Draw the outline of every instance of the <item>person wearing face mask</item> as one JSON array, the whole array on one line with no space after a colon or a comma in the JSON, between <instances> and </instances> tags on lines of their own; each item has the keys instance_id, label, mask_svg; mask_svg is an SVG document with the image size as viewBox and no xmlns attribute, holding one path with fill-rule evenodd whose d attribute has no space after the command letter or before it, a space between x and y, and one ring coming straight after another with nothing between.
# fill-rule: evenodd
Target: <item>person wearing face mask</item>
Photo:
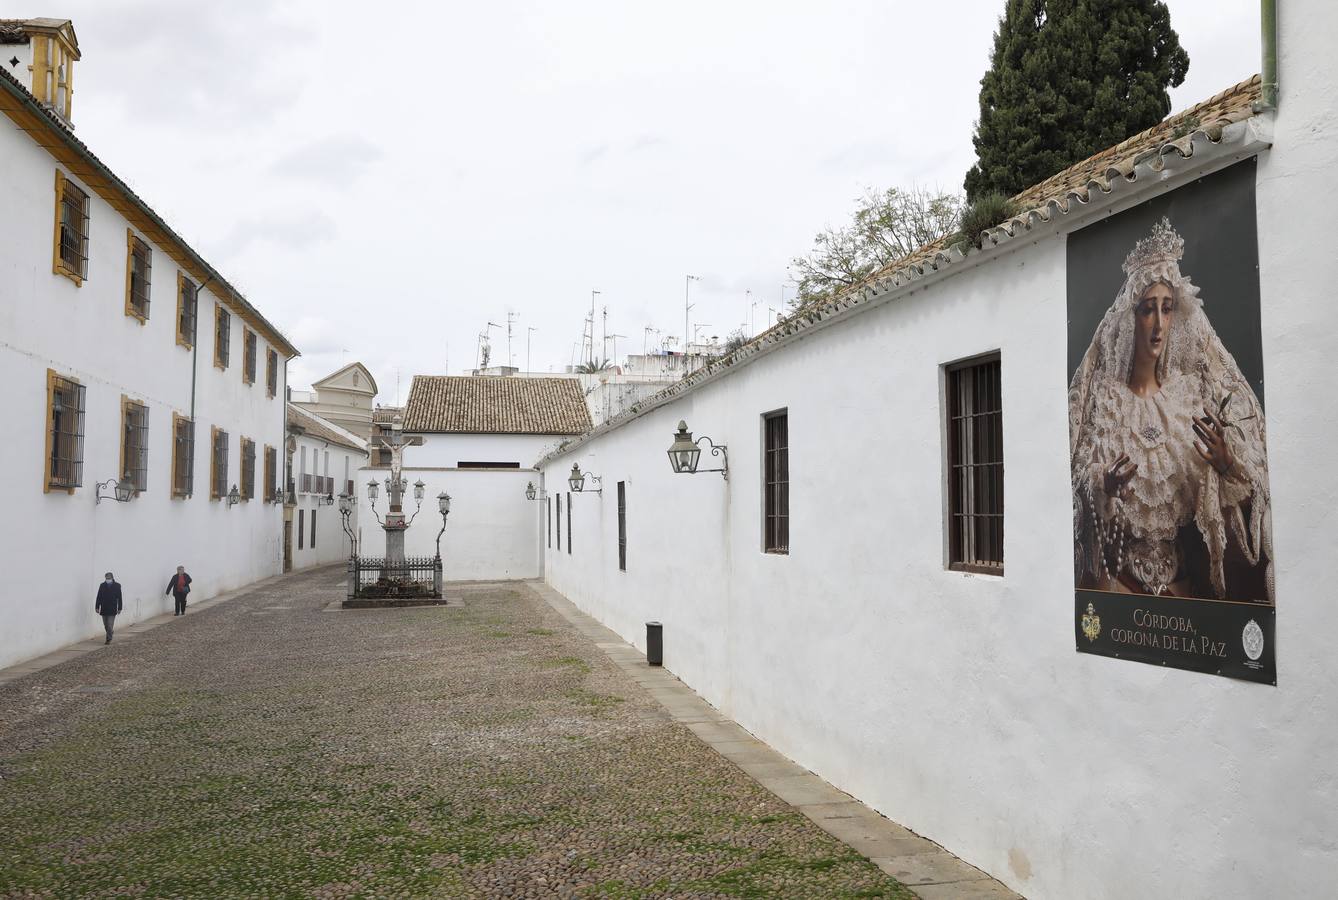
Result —
<instances>
[{"instance_id":1,"label":"person wearing face mask","mask_svg":"<svg viewBox=\"0 0 1338 900\"><path fill-rule=\"evenodd\" d=\"M190 592L191 576L185 572L184 566L179 565L175 573L170 578L165 593L174 595L175 609L174 615L179 616L185 614L187 594Z\"/></svg>"},{"instance_id":2,"label":"person wearing face mask","mask_svg":"<svg viewBox=\"0 0 1338 900\"><path fill-rule=\"evenodd\" d=\"M115 618L121 612L123 604L121 586L114 580L113 573L107 572L104 577L104 582L100 583L95 602L95 612L102 616L106 633L106 645L112 642Z\"/></svg>"}]
</instances>

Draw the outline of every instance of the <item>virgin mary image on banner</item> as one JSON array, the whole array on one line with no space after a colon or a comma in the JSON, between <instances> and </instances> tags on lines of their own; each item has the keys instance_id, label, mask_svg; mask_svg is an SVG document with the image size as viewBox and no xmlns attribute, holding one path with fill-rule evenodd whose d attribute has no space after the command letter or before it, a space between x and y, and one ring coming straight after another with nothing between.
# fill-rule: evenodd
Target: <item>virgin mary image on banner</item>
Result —
<instances>
[{"instance_id":1,"label":"virgin mary image on banner","mask_svg":"<svg viewBox=\"0 0 1338 900\"><path fill-rule=\"evenodd\" d=\"M1191 275L1180 270L1185 241L1165 216L1131 248L1123 264L1124 282L1096 330L1069 387L1070 455L1074 510L1074 558L1076 587L1118 593L1273 602L1271 533L1264 415L1259 399L1215 331Z\"/></svg>"}]
</instances>

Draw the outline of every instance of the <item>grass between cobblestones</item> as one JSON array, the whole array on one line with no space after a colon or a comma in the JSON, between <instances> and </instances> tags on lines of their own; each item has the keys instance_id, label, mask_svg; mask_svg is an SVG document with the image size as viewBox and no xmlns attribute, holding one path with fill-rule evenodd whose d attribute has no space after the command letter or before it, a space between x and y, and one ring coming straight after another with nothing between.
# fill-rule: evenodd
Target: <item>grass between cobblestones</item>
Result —
<instances>
[{"instance_id":1,"label":"grass between cobblestones","mask_svg":"<svg viewBox=\"0 0 1338 900\"><path fill-rule=\"evenodd\" d=\"M0 689L0 897L419 897L912 897L910 892L786 806L668 717L595 647L521 585L470 586L464 608L325 612L340 577L328 571L304 574Z\"/></svg>"}]
</instances>

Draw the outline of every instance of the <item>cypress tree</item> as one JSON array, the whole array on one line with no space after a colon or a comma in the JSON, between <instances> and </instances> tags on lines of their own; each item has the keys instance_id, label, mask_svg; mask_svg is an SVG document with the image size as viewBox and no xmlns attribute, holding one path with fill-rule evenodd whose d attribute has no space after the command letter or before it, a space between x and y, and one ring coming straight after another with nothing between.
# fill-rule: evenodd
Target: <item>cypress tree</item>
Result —
<instances>
[{"instance_id":1,"label":"cypress tree","mask_svg":"<svg viewBox=\"0 0 1338 900\"><path fill-rule=\"evenodd\" d=\"M1160 122L1171 111L1167 87L1182 84L1190 61L1170 23L1169 10L1161 0L1009 0L995 36L990 68L981 80L980 113L973 138L978 161L966 175L965 187L969 201L996 192L1009 197L1094 154Z\"/></svg>"}]
</instances>

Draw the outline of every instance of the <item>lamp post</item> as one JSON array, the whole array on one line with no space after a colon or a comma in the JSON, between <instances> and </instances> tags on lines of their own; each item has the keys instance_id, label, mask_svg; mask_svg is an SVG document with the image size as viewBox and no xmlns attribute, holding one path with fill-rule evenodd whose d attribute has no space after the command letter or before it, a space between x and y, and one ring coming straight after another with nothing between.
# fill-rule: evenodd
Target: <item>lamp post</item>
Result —
<instances>
[{"instance_id":1,"label":"lamp post","mask_svg":"<svg viewBox=\"0 0 1338 900\"><path fill-rule=\"evenodd\" d=\"M704 472L719 471L724 479L728 480L728 461L726 445L716 445L707 435L694 440L684 420L680 420L673 442L667 451L673 472L691 474L699 471L698 466L701 450L698 445L702 441L706 441L713 456L722 457L722 468L699 470Z\"/></svg>"},{"instance_id":2,"label":"lamp post","mask_svg":"<svg viewBox=\"0 0 1338 900\"><path fill-rule=\"evenodd\" d=\"M376 508L376 501L378 497L379 485L375 480L368 481L367 492L373 513L378 523L384 527L384 522L380 516Z\"/></svg>"},{"instance_id":3,"label":"lamp post","mask_svg":"<svg viewBox=\"0 0 1338 900\"><path fill-rule=\"evenodd\" d=\"M341 525L350 542L350 557L356 556L356 539L350 525L350 518L353 508L353 497L346 493L341 493L338 498L339 510L341 517Z\"/></svg>"},{"instance_id":4,"label":"lamp post","mask_svg":"<svg viewBox=\"0 0 1338 900\"><path fill-rule=\"evenodd\" d=\"M434 587L437 597L442 597L443 575L443 566L440 549L440 542L445 530L450 509L451 499L449 493L443 492L437 495L439 511L442 517L442 526L436 538L436 553L434 559Z\"/></svg>"}]
</instances>

